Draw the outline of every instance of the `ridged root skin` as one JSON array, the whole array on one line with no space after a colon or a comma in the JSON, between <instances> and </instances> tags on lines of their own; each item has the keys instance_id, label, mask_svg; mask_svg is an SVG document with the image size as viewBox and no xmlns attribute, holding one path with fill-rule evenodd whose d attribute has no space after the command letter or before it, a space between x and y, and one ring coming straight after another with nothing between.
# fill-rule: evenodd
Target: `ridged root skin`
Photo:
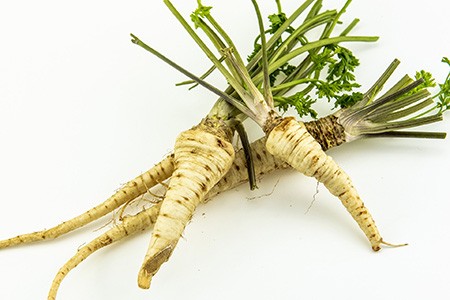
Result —
<instances>
[{"instance_id":1,"label":"ridged root skin","mask_svg":"<svg viewBox=\"0 0 450 300\"><path fill-rule=\"evenodd\" d=\"M78 216L49 229L21 235L0 241L0 249L18 245L25 244L37 241L54 239L62 235L79 228L103 216L126 203L143 194L152 187L168 178L172 175L174 168L174 159L173 154L166 157L152 168L126 183L123 187L107 200L93 208ZM305 124L310 133L321 145L324 150L338 146L345 141L345 133L342 128L337 122L337 118L331 115ZM248 181L245 158L242 149L237 154L233 164L226 176L217 183L203 200L207 201L222 191L228 190ZM289 167L286 163L267 152L265 145L265 137L252 143L252 153L255 164L255 173L260 177L276 169ZM227 135L222 132L221 135Z\"/></svg>"},{"instance_id":2,"label":"ridged root skin","mask_svg":"<svg viewBox=\"0 0 450 300\"><path fill-rule=\"evenodd\" d=\"M304 123L306 129L311 136L320 144L323 151L327 151L328 149L336 147L346 142L347 135L345 129L338 121L338 118L332 114L325 117L319 118L319 119Z\"/></svg>"},{"instance_id":3,"label":"ridged root skin","mask_svg":"<svg viewBox=\"0 0 450 300\"><path fill-rule=\"evenodd\" d=\"M125 216L121 222L117 224L111 229L78 250L76 254L61 267L54 279L51 288L49 292L48 299L56 299L56 295L61 283L67 274L96 251L121 240L136 233L152 228L155 223L161 208L163 202L161 201L135 215ZM319 142L324 150L338 146L345 141L345 133L340 129L336 119L332 115L328 117L306 123L305 124L309 133ZM231 167L227 173L209 192L203 200L205 202L220 193L233 188L248 181L244 151L241 149L235 153L235 158ZM266 174L278 169L291 168L287 163L269 153L266 149L266 138L262 138L252 142L252 153L254 160L255 172L259 178ZM148 187L153 186L155 182L160 182L171 175L173 171L174 159L174 155L169 155L151 169L125 185L125 187L130 186L143 186ZM166 253L172 250L170 246L159 253L159 257L163 258ZM329 130L334 130L334 133L330 133ZM132 182L136 180L136 184Z\"/></svg>"},{"instance_id":4,"label":"ridged root skin","mask_svg":"<svg viewBox=\"0 0 450 300\"><path fill-rule=\"evenodd\" d=\"M274 155L285 161L294 168L307 176L316 178L320 182L335 196L338 197L369 240L374 251L380 250L380 245L384 243L372 217L359 196L349 177L336 163L332 158L325 154L320 145L308 132L304 124L295 120L294 118L288 117L279 122L268 134L266 145L267 150Z\"/></svg>"},{"instance_id":5,"label":"ridged root skin","mask_svg":"<svg viewBox=\"0 0 450 300\"><path fill-rule=\"evenodd\" d=\"M78 252L60 268L53 281L48 296L48 300L55 300L59 288L61 283L67 274L92 254L98 250L133 234L149 229L156 222L156 218L159 212L160 206L161 205L157 204L145 210L144 210L133 216L126 216L121 223L116 225L112 228L78 250Z\"/></svg>"},{"instance_id":6,"label":"ridged root skin","mask_svg":"<svg viewBox=\"0 0 450 300\"><path fill-rule=\"evenodd\" d=\"M59 271L54 280L51 287L48 299L55 299L57 291L62 281L70 271L96 251L115 242L119 241L123 238L153 227L159 214L163 201L155 204L151 207L135 215L126 216L123 221L79 250ZM334 116L330 116L306 123L305 124L307 130L321 146L324 151L331 148L336 147L345 142L345 133L342 129ZM214 186L203 199L205 203L218 194L233 188L248 181L248 174L246 169L245 152L241 149L235 153L235 157L232 165L229 170ZM259 178L266 174L276 170L290 168L289 164L278 158L267 151L266 146L266 138L264 137L255 141L251 144L252 154L254 161L255 172ZM161 259L165 259L165 255L170 253L173 248L169 246L160 252L154 260ZM170 165L173 165L173 154L165 159L170 159ZM163 160L160 164L165 164Z\"/></svg>"},{"instance_id":7,"label":"ridged root skin","mask_svg":"<svg viewBox=\"0 0 450 300\"><path fill-rule=\"evenodd\" d=\"M176 141L174 149L174 161L175 169L171 178L152 236L148 250L138 276L138 285L142 288L149 288L152 277L159 269L162 263L166 262L172 253L195 209L204 198L208 192L229 170L234 160L234 150L229 137L219 134L212 133L210 129L215 127L208 125L208 131L201 125L180 134Z\"/></svg>"},{"instance_id":8,"label":"ridged root skin","mask_svg":"<svg viewBox=\"0 0 450 300\"><path fill-rule=\"evenodd\" d=\"M345 129L338 122L338 120L333 114L319 119L304 123L307 130L312 136L321 146L324 151L338 146L346 142L346 136ZM264 137L251 143L251 147L255 173L258 179L267 174L276 170L290 168L289 164L268 152L266 148L266 138ZM236 187L239 185L248 181L248 175L244 151L241 149L236 152L235 159L232 166L226 175L213 187L204 200L206 202L216 195L222 192Z\"/></svg>"},{"instance_id":9,"label":"ridged root skin","mask_svg":"<svg viewBox=\"0 0 450 300\"><path fill-rule=\"evenodd\" d=\"M169 155L151 169L135 178L127 183L119 190L107 200L82 214L49 229L21 235L8 239L0 241L0 249L22 244L49 239L54 239L62 235L79 228L109 213L124 204L147 192L147 190L170 177L173 171L173 160L172 155Z\"/></svg>"},{"instance_id":10,"label":"ridged root skin","mask_svg":"<svg viewBox=\"0 0 450 300\"><path fill-rule=\"evenodd\" d=\"M233 163L227 174L211 189L205 198L204 203L210 200L215 196L220 193L236 187L239 185L248 181L247 163L246 163L244 151L241 149L236 152L235 158ZM265 147L266 139L262 138L251 143L251 147L256 177L259 178L266 174L274 171L278 169L284 169L289 167L288 164L275 157L268 152Z\"/></svg>"}]
</instances>

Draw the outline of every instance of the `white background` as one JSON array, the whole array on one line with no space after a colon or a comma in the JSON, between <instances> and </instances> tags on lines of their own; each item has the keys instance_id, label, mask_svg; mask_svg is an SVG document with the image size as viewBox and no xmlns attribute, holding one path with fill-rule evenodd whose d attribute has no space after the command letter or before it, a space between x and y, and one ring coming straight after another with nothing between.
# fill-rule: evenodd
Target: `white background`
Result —
<instances>
[{"instance_id":1,"label":"white background","mask_svg":"<svg viewBox=\"0 0 450 300\"><path fill-rule=\"evenodd\" d=\"M149 234L142 234L97 252L68 275L59 292L59 299L409 299L443 299L450 294L450 266L449 193L450 141L377 139L354 142L329 152L352 177L386 240L395 243L409 242L410 246L373 253L362 234L337 200L321 187L312 208L306 213L316 189L315 181L293 172L278 172L267 177L256 192L248 192L246 185L222 195L198 210L171 259L155 277L150 291L137 288L136 277L148 244ZM3 1L0 5L0 182L1 197L0 238L50 227L83 212L106 198L123 183L149 168L169 152L178 133L197 123L217 98L201 88L190 91L174 87L183 77L129 41L131 31L198 75L211 65L160 1ZM377 44L349 44L361 61L357 77L366 89L395 57L402 61L394 79L423 68L431 71L440 80L446 76L448 69L440 60L442 56L450 56L450 39L448 34L450 2L442 0L416 1L366 1L353 2L344 18L347 22L356 16L362 20L353 33L382 36ZM54 241L0 251L0 299L44 299L56 271L84 243L100 234L99 228L112 219L108 216L83 229ZM249 53L257 28L250 1L210 1L217 18L229 32L243 54ZM178 1L174 4L186 14L195 8L196 1ZM260 1L264 15L277 11L274 1ZM450 123L446 120L424 129L450 132ZM291 13L300 1L284 1L284 10ZM327 7L339 8L344 1L325 1ZM226 85L218 75L210 80L222 88ZM261 133L253 126L255 137Z\"/></svg>"}]
</instances>

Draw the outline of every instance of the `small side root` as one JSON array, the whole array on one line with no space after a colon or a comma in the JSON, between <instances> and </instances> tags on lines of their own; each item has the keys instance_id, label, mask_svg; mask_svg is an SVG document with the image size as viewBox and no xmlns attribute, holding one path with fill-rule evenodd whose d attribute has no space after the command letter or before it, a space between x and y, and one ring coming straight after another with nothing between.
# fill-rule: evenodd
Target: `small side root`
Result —
<instances>
[{"instance_id":1,"label":"small side root","mask_svg":"<svg viewBox=\"0 0 450 300\"><path fill-rule=\"evenodd\" d=\"M4 240L0 240L0 249L38 241L54 239L64 234L68 233L96 220L115 210L124 204L144 194L148 189L165 180L171 176L174 168L173 161L173 156L168 156L159 163L154 166L148 171L141 174L124 185L113 195L105 201L85 212L75 217L49 229L21 235Z\"/></svg>"},{"instance_id":2,"label":"small side root","mask_svg":"<svg viewBox=\"0 0 450 300\"><path fill-rule=\"evenodd\" d=\"M115 226L106 232L82 247L78 249L77 253L62 266L56 275L52 283L48 296L48 300L55 300L60 285L67 274L92 254L103 247L110 245L124 238L149 228L155 223L159 211L160 205L156 205L135 215L124 217L123 222Z\"/></svg>"},{"instance_id":3,"label":"small side root","mask_svg":"<svg viewBox=\"0 0 450 300\"><path fill-rule=\"evenodd\" d=\"M408 243L398 244L394 244L386 242L383 240L382 239L380 243L389 247L394 248L408 246Z\"/></svg>"},{"instance_id":4,"label":"small side root","mask_svg":"<svg viewBox=\"0 0 450 300\"><path fill-rule=\"evenodd\" d=\"M125 210L135 199L130 199L132 200L127 201L120 209L118 212L118 219L119 221L123 221L124 220L124 216ZM142 197L144 196L139 196Z\"/></svg>"},{"instance_id":5,"label":"small side root","mask_svg":"<svg viewBox=\"0 0 450 300\"><path fill-rule=\"evenodd\" d=\"M377 242L372 244L372 250L376 252L382 249L380 245L384 245L389 247L394 248L406 246L408 245L407 243L401 244L394 244L386 242L382 239Z\"/></svg>"},{"instance_id":6,"label":"small side root","mask_svg":"<svg viewBox=\"0 0 450 300\"><path fill-rule=\"evenodd\" d=\"M319 185L320 183L321 182L317 181L315 193L314 193L312 201L311 200L310 204L304 214L307 215L316 201L317 200L317 196L319 193Z\"/></svg>"},{"instance_id":7,"label":"small side root","mask_svg":"<svg viewBox=\"0 0 450 300\"><path fill-rule=\"evenodd\" d=\"M252 200L259 199L264 197L271 196L274 192L276 188L279 183L280 179L277 180L277 181L270 192L268 193L266 193L261 195L250 197L245 198L248 200Z\"/></svg>"}]
</instances>

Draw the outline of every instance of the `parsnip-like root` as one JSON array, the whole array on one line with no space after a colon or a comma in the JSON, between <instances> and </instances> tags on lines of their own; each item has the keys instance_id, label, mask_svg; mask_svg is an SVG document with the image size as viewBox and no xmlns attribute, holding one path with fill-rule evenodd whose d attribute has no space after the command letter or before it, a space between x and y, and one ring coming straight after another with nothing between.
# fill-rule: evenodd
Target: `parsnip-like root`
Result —
<instances>
[{"instance_id":1,"label":"parsnip-like root","mask_svg":"<svg viewBox=\"0 0 450 300\"><path fill-rule=\"evenodd\" d=\"M60 268L52 283L48 296L48 300L55 300L60 285L65 276L80 263L93 253L98 250L133 234L149 229L155 223L160 207L159 203L133 216L128 216L124 217L123 221L78 250L76 254Z\"/></svg>"},{"instance_id":2,"label":"parsnip-like root","mask_svg":"<svg viewBox=\"0 0 450 300\"><path fill-rule=\"evenodd\" d=\"M369 240L374 251L380 250L380 245L384 243L371 215L360 198L349 177L336 163L331 157L325 154L320 145L308 132L304 124L295 120L294 118L289 117L284 119L269 132L266 144L267 150L274 155L289 163L295 169L308 176L316 178L320 182L335 196L338 197Z\"/></svg>"},{"instance_id":3,"label":"parsnip-like root","mask_svg":"<svg viewBox=\"0 0 450 300\"><path fill-rule=\"evenodd\" d=\"M170 177L173 171L173 155L169 155L151 169L146 172L141 174L127 183L111 197L102 203L80 215L49 229L21 235L16 237L0 241L0 249L13 246L42 240L53 239L83 226L111 212L117 208L143 194L150 188L165 180Z\"/></svg>"},{"instance_id":4,"label":"parsnip-like root","mask_svg":"<svg viewBox=\"0 0 450 300\"><path fill-rule=\"evenodd\" d=\"M49 295L49 299L54 299L61 282L69 272L90 255L96 251L115 242L119 241L123 238L153 227L159 214L162 200L153 206L135 215L129 215L124 217L123 221L79 250L59 271L54 280ZM304 123L308 131L320 145L324 151L346 142L346 134L344 128L339 124L334 116L330 116L313 121ZM220 193L236 187L248 181L248 174L246 170L245 152L241 149L236 152L234 161L231 167L227 173L208 193L203 199L203 202L207 202ZM266 174L279 169L291 168L287 163L269 153L266 148L266 138L264 137L255 141L251 144L252 154L254 161L255 173L258 179ZM160 255L166 253L162 251Z\"/></svg>"},{"instance_id":5,"label":"parsnip-like root","mask_svg":"<svg viewBox=\"0 0 450 300\"><path fill-rule=\"evenodd\" d=\"M158 217L163 200L135 215L128 215L124 217L122 221L106 232L78 250L74 256L61 267L54 279L47 299L56 299L56 295L62 281L70 271L96 251L121 240L126 237L152 228ZM218 194L248 181L244 151L241 149L236 152L234 161L229 171L209 192L203 199L204 202L208 201ZM266 151L265 144L265 137L252 143L252 153L255 158L255 171L258 177L260 177L277 169L290 167Z\"/></svg>"},{"instance_id":6,"label":"parsnip-like root","mask_svg":"<svg viewBox=\"0 0 450 300\"><path fill-rule=\"evenodd\" d=\"M154 186L170 177L174 170L173 154L166 157L149 170L141 174L127 183L111 197L105 201L82 214L49 229L21 235L0 241L0 249L33 242L37 241L54 239L62 235L82 227L111 212L124 204L145 193ZM307 123L308 130L321 144L323 149L327 149L338 145L345 141L345 133L335 121L332 115ZM207 201L219 193L226 190L236 187L240 184L248 181L245 158L243 154L236 156L235 160L227 175L214 186L203 201ZM251 147L253 156L255 161L255 172L259 177L276 169L289 167L286 163L267 152L265 145L265 138L261 138L252 143ZM326 136L332 136L332 139L325 139ZM328 123L328 127L324 125Z\"/></svg>"},{"instance_id":7,"label":"parsnip-like root","mask_svg":"<svg viewBox=\"0 0 450 300\"><path fill-rule=\"evenodd\" d=\"M207 118L197 126L180 134L176 141L174 149L174 161L175 169L171 178L152 236L148 250L138 276L138 283L141 288L149 288L152 277L159 269L161 265L169 259L186 225L191 218L195 209L209 191L229 170L234 160L234 150L231 142L231 133L229 129L223 132L224 125L218 120L211 120Z\"/></svg>"}]
</instances>

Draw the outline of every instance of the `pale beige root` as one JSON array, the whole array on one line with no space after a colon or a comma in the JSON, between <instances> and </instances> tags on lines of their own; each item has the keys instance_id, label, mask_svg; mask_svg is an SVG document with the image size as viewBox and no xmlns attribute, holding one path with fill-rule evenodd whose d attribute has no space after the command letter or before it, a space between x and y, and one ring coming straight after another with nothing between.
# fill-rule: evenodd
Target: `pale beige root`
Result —
<instances>
[{"instance_id":1,"label":"pale beige root","mask_svg":"<svg viewBox=\"0 0 450 300\"><path fill-rule=\"evenodd\" d=\"M122 222L117 224L113 228L80 249L58 272L53 281L49 294L48 299L55 299L57 291L62 281L70 271L96 251L113 243L119 241L125 237L130 236L136 233L151 229L155 223L159 213L161 205L164 201L160 201L151 207L142 211L135 215L128 215L124 217ZM224 192L248 181L248 177L244 151L241 149L235 153L235 158L231 167L226 174L209 192L202 202L207 202L219 193ZM266 150L266 138L262 138L255 141L251 144L252 153L254 160L254 166L257 177L260 178L264 175L279 169L291 168L288 164L275 157ZM160 255L164 255L164 251Z\"/></svg>"},{"instance_id":2,"label":"pale beige root","mask_svg":"<svg viewBox=\"0 0 450 300\"><path fill-rule=\"evenodd\" d=\"M231 137L205 131L205 126L200 125L184 132L177 138L174 149L174 161L175 169L172 176L156 223L153 232L148 250L138 276L138 285L142 288L149 288L152 277L159 269L161 265L168 260L183 232L195 209L209 191L226 173L230 168L234 159L234 150L232 145L229 141Z\"/></svg>"},{"instance_id":3,"label":"pale beige root","mask_svg":"<svg viewBox=\"0 0 450 300\"><path fill-rule=\"evenodd\" d=\"M294 168L307 176L314 177L326 187L334 196L338 197L362 230L370 242L373 250L378 252L380 245L384 243L372 217L363 203L352 183L348 175L336 164L332 158L325 154L321 147L311 135L307 131L304 124L295 120L294 118L285 118L269 132L266 144L266 147L269 152L287 162Z\"/></svg>"},{"instance_id":4,"label":"pale beige root","mask_svg":"<svg viewBox=\"0 0 450 300\"><path fill-rule=\"evenodd\" d=\"M152 228L158 216L162 202L162 200L151 207L135 215L128 215L124 217L122 222L115 225L115 227L80 249L59 271L54 280L49 295L49 299L54 299L57 291L62 281L68 273L70 271L96 251L102 248L120 240L125 237ZM231 167L226 174L209 192L203 200L203 202L207 202L220 193L233 188L248 181L248 177L244 151L241 149L235 153L235 158ZM271 154L266 150L266 138L264 137L255 141L251 144L252 154L254 162L255 173L259 179L264 175L278 169L291 168L288 164L277 158ZM318 137L324 132L322 128L315 129L316 125L321 119L308 123L308 130L312 132L315 130L314 136L318 138L323 148L326 149L334 147L345 141L338 143ZM344 136L341 132L342 137L338 136L336 140L340 139ZM160 257L164 255L164 251L160 253Z\"/></svg>"},{"instance_id":5,"label":"pale beige root","mask_svg":"<svg viewBox=\"0 0 450 300\"><path fill-rule=\"evenodd\" d=\"M22 235L9 239L0 241L0 249L20 244L29 243L36 241L48 239L53 239L83 226L103 216L124 204L143 194L149 189L158 183L160 183L172 175L173 169L173 155L169 155L151 169L125 184L124 187L104 202L82 214L55 227L45 230ZM335 122L333 115L313 121L306 124L310 132L321 144L324 149L337 146L344 141L345 135ZM236 156L236 161L225 177L217 183L203 200L207 201L222 191L228 190L248 181L246 165L244 153L241 149ZM252 153L255 164L255 173L259 177L276 169L289 167L286 163L267 152L265 148L265 138L262 138L252 143ZM328 123L331 117L333 121L333 126L318 126L323 122ZM331 140L328 138L330 134L329 132L333 132Z\"/></svg>"},{"instance_id":6,"label":"pale beige root","mask_svg":"<svg viewBox=\"0 0 450 300\"><path fill-rule=\"evenodd\" d=\"M62 281L69 272L96 251L115 242L139 232L149 229L155 222L160 209L160 205L159 203L151 207L142 211L135 215L124 217L122 222L116 225L106 232L78 250L76 254L61 267L53 281L48 296L48 300L55 300L59 288Z\"/></svg>"},{"instance_id":7,"label":"pale beige root","mask_svg":"<svg viewBox=\"0 0 450 300\"><path fill-rule=\"evenodd\" d=\"M20 235L16 237L0 241L0 249L26 243L49 239L53 239L83 226L105 215L119 207L125 203L145 193L150 188L170 177L173 171L173 156L169 155L151 169L135 178L127 183L111 197L102 203L80 215L49 229L27 234Z\"/></svg>"},{"instance_id":8,"label":"pale beige root","mask_svg":"<svg viewBox=\"0 0 450 300\"><path fill-rule=\"evenodd\" d=\"M62 281L68 273L96 251L126 237L152 228L159 214L162 200L151 207L142 211L135 215L128 215L123 218L123 221L114 226L114 227L88 244L79 249L75 255L61 267L54 279L47 299L56 299L56 294ZM214 186L203 200L206 202L219 193L226 191L248 181L244 151L241 149L236 152L232 166L225 176ZM289 168L287 164L276 158L267 151L265 147L266 138L261 138L251 144L252 153L254 160L255 173L260 177L275 170L282 168Z\"/></svg>"}]
</instances>

